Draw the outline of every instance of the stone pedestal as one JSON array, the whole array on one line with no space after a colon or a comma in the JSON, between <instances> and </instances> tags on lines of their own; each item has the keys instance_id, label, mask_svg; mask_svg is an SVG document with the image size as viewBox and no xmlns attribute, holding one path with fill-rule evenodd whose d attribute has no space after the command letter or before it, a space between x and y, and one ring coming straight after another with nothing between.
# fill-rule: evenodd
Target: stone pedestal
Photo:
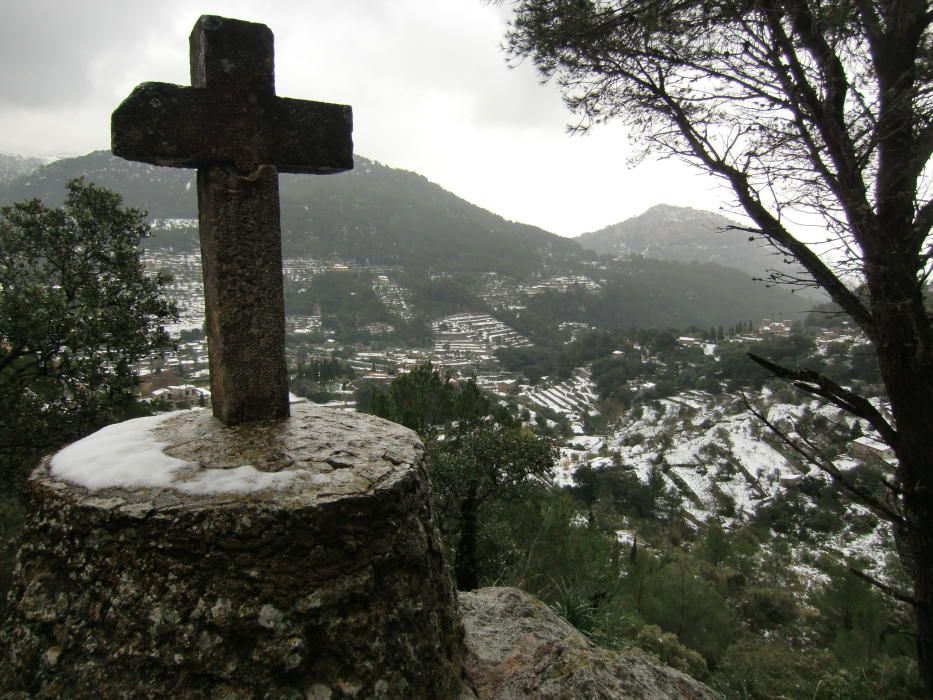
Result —
<instances>
[{"instance_id":1,"label":"stone pedestal","mask_svg":"<svg viewBox=\"0 0 933 700\"><path fill-rule=\"evenodd\" d=\"M1 689L25 691L37 697L308 698L440 698L456 696L460 686L462 635L453 587L443 557L416 434L371 416L330 411L310 404L295 404L290 418L225 428L207 412L182 412L111 427L43 461L30 479L31 514L18 559L0 662Z\"/></svg>"}]
</instances>

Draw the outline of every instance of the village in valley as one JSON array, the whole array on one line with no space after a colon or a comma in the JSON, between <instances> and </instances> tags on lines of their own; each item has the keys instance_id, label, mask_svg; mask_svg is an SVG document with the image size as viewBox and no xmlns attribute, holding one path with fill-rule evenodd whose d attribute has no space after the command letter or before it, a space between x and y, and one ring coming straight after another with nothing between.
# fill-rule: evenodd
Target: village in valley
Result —
<instances>
[{"instance_id":1,"label":"village in valley","mask_svg":"<svg viewBox=\"0 0 933 700\"><path fill-rule=\"evenodd\" d=\"M764 319L727 329L685 331L675 336L668 352L633 342L611 352L610 361L632 361L650 370L629 379L613 393L629 399L620 403L602 395L590 362L573 368L568 377L542 376L532 383L523 373L503 366L501 351L533 348L533 342L488 312L458 312L431 321L431 342L419 347L396 346L387 340L394 328L389 323L372 323L360 328L353 342L342 341L316 307L313 315L286 315L287 351L293 400L308 399L342 410L355 411L359 391L384 390L396 378L427 362L455 385L470 380L501 403L512 405L530 426L563 442L552 478L556 485L573 486L576 470L624 465L646 483L655 475L681 499L685 520L697 527L710 520L740 523L806 477L828 482L828 475L794 455L754 414L742 392L730 392L728 382L720 380L689 381L702 362L718 363L724 353L736 353L773 340L807 336L815 357L869 353L865 339L846 322L805 327L801 319ZM210 407L209 374L198 254L159 251L144 258L151 269L169 270L174 278L172 289L181 316L172 333L179 336L178 351L139 367L141 399L160 409ZM827 445L841 469L892 462L892 453L865 425L849 425L839 411L816 400L800 400L785 386L768 382L754 398L755 406L792 433L810 427ZM411 293L395 281L393 268L287 257L283 266L286 284L304 290L317 275L330 274L363 276L371 281L373 295L400 320L412 318ZM522 302L549 289L599 288L592 277L560 275L524 284L489 272L478 289L489 309L521 314ZM892 541L885 525L855 534L845 529L824 540L819 549L865 558L868 569L883 578ZM559 325L568 346L593 329L587 324L567 322ZM813 551L803 552L796 565L803 574L819 577ZM620 542L632 542L633 530L619 529Z\"/></svg>"}]
</instances>

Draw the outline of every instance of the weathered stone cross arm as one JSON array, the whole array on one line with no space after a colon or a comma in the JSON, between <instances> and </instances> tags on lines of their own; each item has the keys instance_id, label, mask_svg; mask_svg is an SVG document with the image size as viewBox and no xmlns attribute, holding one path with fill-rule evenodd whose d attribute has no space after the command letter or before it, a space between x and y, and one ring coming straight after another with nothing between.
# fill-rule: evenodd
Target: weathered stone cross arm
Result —
<instances>
[{"instance_id":1,"label":"weathered stone cross arm","mask_svg":"<svg viewBox=\"0 0 933 700\"><path fill-rule=\"evenodd\" d=\"M280 97L237 105L210 89L186 87L166 83L148 82L138 85L113 115L112 152L124 158L162 166L198 168L213 164L230 164L242 171L250 171L260 164L275 165L278 171L286 173L325 174L341 172L352 168L352 141L328 138L336 131L346 130L351 122L351 112L348 106Z\"/></svg>"},{"instance_id":2,"label":"weathered stone cross arm","mask_svg":"<svg viewBox=\"0 0 933 700\"><path fill-rule=\"evenodd\" d=\"M212 16L201 16L190 35L191 87L155 82L141 83L112 115L112 151L123 158L165 166L198 168L213 164L231 164L247 172L261 164L274 165L279 172L321 174L352 170L352 112L350 106L279 97L275 93L272 31L264 25Z\"/></svg>"},{"instance_id":3,"label":"weathered stone cross arm","mask_svg":"<svg viewBox=\"0 0 933 700\"><path fill-rule=\"evenodd\" d=\"M201 16L190 35L191 88L163 83L141 83L112 115L112 149L115 155L156 165L197 168L199 220L213 412L225 424L289 416L278 185L278 172L327 174L352 169L352 114L349 106L282 98L275 95L273 34L265 25L212 16Z\"/></svg>"}]
</instances>

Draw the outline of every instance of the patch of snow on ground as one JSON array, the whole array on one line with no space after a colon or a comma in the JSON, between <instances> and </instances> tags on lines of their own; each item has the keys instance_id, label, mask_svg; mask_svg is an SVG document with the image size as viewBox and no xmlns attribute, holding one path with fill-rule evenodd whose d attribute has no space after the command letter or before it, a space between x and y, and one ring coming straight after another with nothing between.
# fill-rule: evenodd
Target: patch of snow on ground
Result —
<instances>
[{"instance_id":1,"label":"patch of snow on ground","mask_svg":"<svg viewBox=\"0 0 933 700\"><path fill-rule=\"evenodd\" d=\"M251 493L267 489L281 488L292 482L298 474L290 471L274 472L260 472L250 465L245 465L230 469L205 469L201 471L192 479L172 482L171 487L186 493L205 495L224 493Z\"/></svg>"},{"instance_id":2,"label":"patch of snow on ground","mask_svg":"<svg viewBox=\"0 0 933 700\"><path fill-rule=\"evenodd\" d=\"M753 437L749 420L739 422L730 422L727 427L732 448L732 452L736 459L753 475L757 475L760 471L767 474L777 472L778 478L788 475L799 474L783 455L762 439Z\"/></svg>"},{"instance_id":3,"label":"patch of snow on ground","mask_svg":"<svg viewBox=\"0 0 933 700\"><path fill-rule=\"evenodd\" d=\"M689 391L644 406L638 418L635 411L622 416L617 429L606 441L611 452L618 452L622 464L633 469L642 481L647 481L652 468L658 465L667 470L665 481L685 494L684 509L703 521L716 512L718 491L734 500L737 516L748 516L756 510L762 500L782 490L781 479L800 474L782 453L759 435L761 430L757 420L739 403L698 391ZM782 404L774 406L779 417L793 418L801 408ZM596 466L596 460L590 460L591 465Z\"/></svg>"},{"instance_id":4,"label":"patch of snow on ground","mask_svg":"<svg viewBox=\"0 0 933 700\"><path fill-rule=\"evenodd\" d=\"M571 486L574 471L585 464L597 469L610 466L616 460L646 483L653 468L661 468L668 486L684 494L683 508L699 522L721 513L721 493L734 502L735 518L724 518L724 524L747 521L763 503L768 503L803 476L800 466L795 464L741 400L692 391L644 404L623 414L612 433L605 438L580 436L570 438L561 450L560 466L555 470L555 483ZM856 534L848 527L813 544L793 546L787 571L814 587L825 584L829 578L816 565L817 558L827 555L848 561L863 560L869 573L885 581L894 548L889 526L881 524L865 534ZM835 422L840 420L838 410L813 400L802 405L777 402L775 393L766 388L760 393L768 418L792 432L803 414L822 415ZM845 470L863 462L843 455L835 463ZM825 473L812 467L807 476L829 480ZM852 514L868 514L862 506L848 505Z\"/></svg>"}]
</instances>

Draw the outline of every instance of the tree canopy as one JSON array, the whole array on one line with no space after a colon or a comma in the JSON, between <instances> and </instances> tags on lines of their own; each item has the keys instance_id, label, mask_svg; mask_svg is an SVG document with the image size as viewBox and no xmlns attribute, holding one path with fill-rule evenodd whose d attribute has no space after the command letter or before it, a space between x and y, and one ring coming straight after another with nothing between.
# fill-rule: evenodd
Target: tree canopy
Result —
<instances>
[{"instance_id":1,"label":"tree canopy","mask_svg":"<svg viewBox=\"0 0 933 700\"><path fill-rule=\"evenodd\" d=\"M367 396L365 410L416 430L426 443L426 463L440 515L441 526L450 547L449 552L454 562L458 587L466 591L475 588L481 583L479 558L481 519L488 506L520 498L545 484L557 458L557 444L523 427L508 408L497 404L477 386L475 380L462 381L456 384L428 362L393 380L388 390Z\"/></svg>"},{"instance_id":2,"label":"tree canopy","mask_svg":"<svg viewBox=\"0 0 933 700\"><path fill-rule=\"evenodd\" d=\"M81 435L117 417L133 402L132 389L135 383L133 363L172 346L163 324L175 318L175 307L161 295L168 277L145 274L139 255L139 242L150 234L141 211L122 208L120 195L76 179L68 184L66 201L61 208L49 208L37 199L0 208L0 453L26 449L47 449Z\"/></svg>"},{"instance_id":3,"label":"tree canopy","mask_svg":"<svg viewBox=\"0 0 933 700\"><path fill-rule=\"evenodd\" d=\"M894 450L899 464L886 498L858 497L894 525L904 565L913 576L914 592L900 597L911 600L917 617L919 663L928 691L933 690L933 538L929 526L933 512L933 457L927 441L933 425L933 326L924 298L933 252L928 240L933 222L929 161L933 142L933 12L924 0L713 0L517 0L507 45L514 58L532 60L545 78L555 80L582 130L609 119L624 121L645 151L682 159L719 178L729 188L750 222L734 229L772 243L792 265L770 271L772 281L822 288L873 342L891 410L891 417L822 374L768 367L801 388L864 419ZM820 245L808 245L801 222L822 231ZM812 454L812 460L843 481L846 476Z\"/></svg>"}]
</instances>

